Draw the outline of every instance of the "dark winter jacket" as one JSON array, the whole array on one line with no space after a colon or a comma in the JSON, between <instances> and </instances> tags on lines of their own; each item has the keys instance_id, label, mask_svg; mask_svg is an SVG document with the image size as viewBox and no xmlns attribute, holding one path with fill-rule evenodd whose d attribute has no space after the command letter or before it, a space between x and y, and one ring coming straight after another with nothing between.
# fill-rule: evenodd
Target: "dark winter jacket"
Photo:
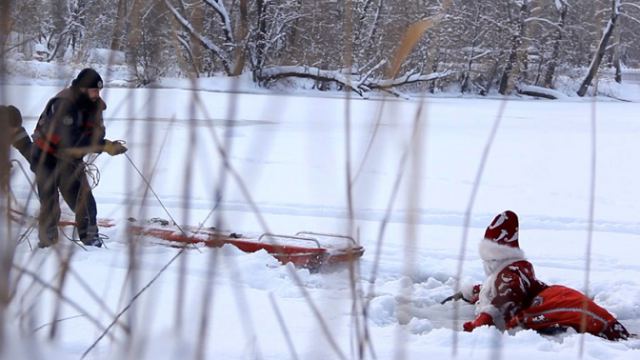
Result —
<instances>
[{"instance_id":1,"label":"dark winter jacket","mask_svg":"<svg viewBox=\"0 0 640 360\"><path fill-rule=\"evenodd\" d=\"M100 145L104 145L105 132L102 114L107 106L100 97L96 102L92 102L87 96L73 86L62 91L49 101L41 115L33 135L34 144L42 151L50 154L57 155L61 149L79 148Z\"/></svg>"}]
</instances>

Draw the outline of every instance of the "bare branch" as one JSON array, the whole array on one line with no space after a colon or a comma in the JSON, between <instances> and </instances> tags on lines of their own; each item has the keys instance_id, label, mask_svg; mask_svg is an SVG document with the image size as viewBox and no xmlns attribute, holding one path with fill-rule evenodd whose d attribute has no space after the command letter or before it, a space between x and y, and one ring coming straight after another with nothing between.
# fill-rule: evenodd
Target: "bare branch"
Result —
<instances>
[{"instance_id":1,"label":"bare branch","mask_svg":"<svg viewBox=\"0 0 640 360\"><path fill-rule=\"evenodd\" d=\"M620 13L620 15L627 19L628 19L639 24L640 24L640 19L633 17L625 13Z\"/></svg>"},{"instance_id":2,"label":"bare branch","mask_svg":"<svg viewBox=\"0 0 640 360\"><path fill-rule=\"evenodd\" d=\"M556 28L560 28L558 24L555 22L551 21L548 19L537 17L531 17L524 20L525 23L536 21L538 22L542 22L552 26Z\"/></svg>"},{"instance_id":3,"label":"bare branch","mask_svg":"<svg viewBox=\"0 0 640 360\"><path fill-rule=\"evenodd\" d=\"M420 82L426 82L444 78L449 77L455 73L452 71L443 71L445 72L440 72L428 74L418 74L404 75L399 77L395 79L386 80L382 80L368 84L369 88L388 88L400 86Z\"/></svg>"},{"instance_id":4,"label":"bare branch","mask_svg":"<svg viewBox=\"0 0 640 360\"><path fill-rule=\"evenodd\" d=\"M222 21L226 40L230 43L235 43L232 28L231 20L227 11L222 1L218 0L202 0L207 4L211 6L219 15Z\"/></svg>"},{"instance_id":5,"label":"bare branch","mask_svg":"<svg viewBox=\"0 0 640 360\"><path fill-rule=\"evenodd\" d=\"M204 36L194 28L192 24L180 14L178 10L174 8L168 0L164 0L165 4L183 28L187 31L203 45L207 49L213 52L219 57L222 62L226 72L230 73L231 69L229 57L225 51L214 43L212 40Z\"/></svg>"},{"instance_id":6,"label":"bare branch","mask_svg":"<svg viewBox=\"0 0 640 360\"><path fill-rule=\"evenodd\" d=\"M622 3L621 2L620 7L632 7L637 9L640 10L640 6L639 4L631 3Z\"/></svg>"}]
</instances>

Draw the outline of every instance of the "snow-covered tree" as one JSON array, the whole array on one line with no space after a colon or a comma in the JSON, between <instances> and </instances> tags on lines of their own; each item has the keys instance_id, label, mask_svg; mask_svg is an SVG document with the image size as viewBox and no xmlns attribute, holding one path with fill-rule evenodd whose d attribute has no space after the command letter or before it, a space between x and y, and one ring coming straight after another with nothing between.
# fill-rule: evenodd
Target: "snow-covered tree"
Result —
<instances>
[{"instance_id":1,"label":"snow-covered tree","mask_svg":"<svg viewBox=\"0 0 640 360\"><path fill-rule=\"evenodd\" d=\"M590 67L591 83L595 70L603 66L615 67L619 82L623 67L640 67L640 4L627 0L494 0L475 1L459 0L312 0L249 1L245 0L135 0L25 0L8 2L11 14L6 31L20 34L6 47L16 49L20 42L38 42L45 49L47 61L66 61L64 55L73 55L75 61L85 59L77 56L94 47L125 51L142 84L172 69L173 73L206 76L221 73L234 76L249 70L256 82L266 86L285 77L297 76L314 79L316 88L355 88L347 83L353 79L360 92L369 90L363 83L398 83L387 74L406 29L413 24L436 18L399 65L398 77L429 80L410 83L413 90L435 91L456 86L460 91L485 94L496 90L505 94L524 86L535 85L554 89L557 79L569 76L578 81L580 68ZM428 75L445 73L446 77L433 78Z\"/></svg>"},{"instance_id":2,"label":"snow-covered tree","mask_svg":"<svg viewBox=\"0 0 640 360\"><path fill-rule=\"evenodd\" d=\"M610 40L614 32L616 24L620 14L620 7L621 5L620 0L611 0L611 14L602 33L602 37L599 43L588 70L588 72L578 91L578 96L584 96L597 73L608 46Z\"/></svg>"},{"instance_id":3,"label":"snow-covered tree","mask_svg":"<svg viewBox=\"0 0 640 360\"><path fill-rule=\"evenodd\" d=\"M140 86L148 85L167 73L171 64L174 63L175 58L171 41L171 29L166 26L171 20L159 2L151 0L140 0L129 13L129 29L126 39L127 48L126 50L128 61L136 77L136 84Z\"/></svg>"}]
</instances>

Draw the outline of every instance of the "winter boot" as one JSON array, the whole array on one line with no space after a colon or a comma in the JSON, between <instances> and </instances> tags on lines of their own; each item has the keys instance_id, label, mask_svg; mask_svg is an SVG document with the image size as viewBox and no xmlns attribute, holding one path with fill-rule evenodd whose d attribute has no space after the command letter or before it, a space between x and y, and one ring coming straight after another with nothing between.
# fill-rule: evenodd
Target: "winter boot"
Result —
<instances>
[{"instance_id":1,"label":"winter boot","mask_svg":"<svg viewBox=\"0 0 640 360\"><path fill-rule=\"evenodd\" d=\"M49 229L45 231L40 231L39 236L38 248L46 248L50 246L55 245L58 241L58 230L56 226L55 228Z\"/></svg>"},{"instance_id":2,"label":"winter boot","mask_svg":"<svg viewBox=\"0 0 640 360\"><path fill-rule=\"evenodd\" d=\"M80 240L84 245L89 246L102 247L102 241L99 235L97 226L91 224L85 232L79 232Z\"/></svg>"},{"instance_id":3,"label":"winter boot","mask_svg":"<svg viewBox=\"0 0 640 360\"><path fill-rule=\"evenodd\" d=\"M87 237L80 239L83 244L87 246L103 247L102 246L102 241L97 233L95 236Z\"/></svg>"}]
</instances>

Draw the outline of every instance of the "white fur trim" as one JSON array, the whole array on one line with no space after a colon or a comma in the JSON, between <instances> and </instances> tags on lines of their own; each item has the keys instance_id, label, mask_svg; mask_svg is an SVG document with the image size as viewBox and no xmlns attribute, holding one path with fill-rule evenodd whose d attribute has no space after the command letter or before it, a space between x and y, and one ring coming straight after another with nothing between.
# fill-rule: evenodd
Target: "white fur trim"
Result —
<instances>
[{"instance_id":1,"label":"white fur trim","mask_svg":"<svg viewBox=\"0 0 640 360\"><path fill-rule=\"evenodd\" d=\"M502 330L505 328L505 324L503 316L499 310L492 303L493 299L497 296L497 291L495 287L496 276L505 268L510 265L515 261L521 260L523 259L507 259L495 264L492 268L493 272L488 275L483 284L480 291L479 298L475 311L477 315L483 312L489 314L492 318L495 325Z\"/></svg>"},{"instance_id":2,"label":"white fur trim","mask_svg":"<svg viewBox=\"0 0 640 360\"><path fill-rule=\"evenodd\" d=\"M468 283L462 285L460 290L465 300L470 301L473 297L473 289L475 285L473 284Z\"/></svg>"},{"instance_id":3,"label":"white fur trim","mask_svg":"<svg viewBox=\"0 0 640 360\"><path fill-rule=\"evenodd\" d=\"M525 259L525 255L523 251L519 248L515 248L510 246L502 245L496 243L490 240L484 239L480 241L479 248L479 252L481 259L486 261L495 260L520 259Z\"/></svg>"},{"instance_id":4,"label":"white fur trim","mask_svg":"<svg viewBox=\"0 0 640 360\"><path fill-rule=\"evenodd\" d=\"M479 249L480 256L485 263L485 270L487 277L482 285L476 309L476 314L485 313L491 316L496 327L502 330L506 327L503 315L500 310L492 304L493 299L497 296L497 291L495 287L496 276L506 267L516 261L525 260L525 254L521 249L498 244L488 239L480 240Z\"/></svg>"}]
</instances>

